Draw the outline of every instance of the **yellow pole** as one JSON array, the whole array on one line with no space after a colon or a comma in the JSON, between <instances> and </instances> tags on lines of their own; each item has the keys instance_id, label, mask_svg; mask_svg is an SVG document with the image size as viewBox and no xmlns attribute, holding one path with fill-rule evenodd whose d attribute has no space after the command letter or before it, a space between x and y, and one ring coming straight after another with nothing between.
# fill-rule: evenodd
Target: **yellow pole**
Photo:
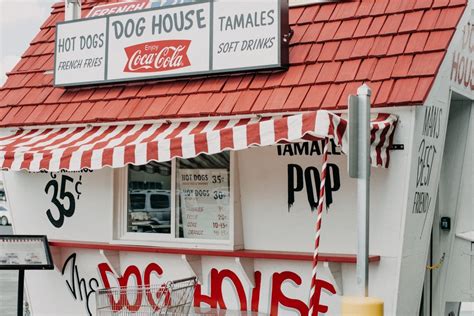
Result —
<instances>
[{"instance_id":1,"label":"yellow pole","mask_svg":"<svg viewBox=\"0 0 474 316\"><path fill-rule=\"evenodd\" d=\"M341 316L383 316L384 314L383 301L379 299L370 297L342 297L342 303Z\"/></svg>"}]
</instances>

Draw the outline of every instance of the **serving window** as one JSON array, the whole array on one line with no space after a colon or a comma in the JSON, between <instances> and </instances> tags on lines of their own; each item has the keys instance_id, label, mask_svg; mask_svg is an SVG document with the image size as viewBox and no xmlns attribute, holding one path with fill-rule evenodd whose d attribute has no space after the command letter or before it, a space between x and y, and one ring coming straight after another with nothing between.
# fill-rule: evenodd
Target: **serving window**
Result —
<instances>
[{"instance_id":1,"label":"serving window","mask_svg":"<svg viewBox=\"0 0 474 316\"><path fill-rule=\"evenodd\" d=\"M231 244L233 229L233 222L231 164L232 155L229 151L217 154L211 155L203 155L190 159L175 159L169 162L151 162L145 165L137 166L132 165L119 172L119 180L117 186L122 194L118 194L117 213L118 239L123 240L158 241L177 242Z\"/></svg>"}]
</instances>

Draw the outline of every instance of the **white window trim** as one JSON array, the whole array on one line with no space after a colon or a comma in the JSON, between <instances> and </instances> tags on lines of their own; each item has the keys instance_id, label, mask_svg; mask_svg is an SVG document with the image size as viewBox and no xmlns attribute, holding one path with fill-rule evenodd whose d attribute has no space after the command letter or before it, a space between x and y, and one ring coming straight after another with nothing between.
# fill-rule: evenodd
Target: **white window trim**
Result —
<instances>
[{"instance_id":1,"label":"white window trim","mask_svg":"<svg viewBox=\"0 0 474 316\"><path fill-rule=\"evenodd\" d=\"M139 233L127 232L128 192L128 167L121 168L114 170L114 206L114 237L111 244L138 245L177 248L190 248L220 250L234 250L235 240L235 220L235 209L234 205L235 191L235 152L230 151L230 164L229 168L230 172L229 183L230 187L229 212L229 240L223 240L196 239L188 238L180 238L176 237L176 218L178 210L176 208L176 159L172 159L171 200L171 234L147 233Z\"/></svg>"}]
</instances>

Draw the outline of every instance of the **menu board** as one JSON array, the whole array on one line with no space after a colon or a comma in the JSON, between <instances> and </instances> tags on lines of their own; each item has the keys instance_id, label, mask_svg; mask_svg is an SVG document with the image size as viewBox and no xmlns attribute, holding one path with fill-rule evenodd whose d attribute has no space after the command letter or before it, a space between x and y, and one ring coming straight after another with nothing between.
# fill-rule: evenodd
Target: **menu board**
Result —
<instances>
[{"instance_id":1,"label":"menu board","mask_svg":"<svg viewBox=\"0 0 474 316\"><path fill-rule=\"evenodd\" d=\"M43 269L52 268L52 262L46 237L44 236L0 236L0 269L21 268Z\"/></svg>"},{"instance_id":2,"label":"menu board","mask_svg":"<svg viewBox=\"0 0 474 316\"><path fill-rule=\"evenodd\" d=\"M179 197L179 208L181 212L184 238L201 239L214 239L227 240L229 237L229 171L226 169L178 169L177 178L177 186Z\"/></svg>"}]
</instances>

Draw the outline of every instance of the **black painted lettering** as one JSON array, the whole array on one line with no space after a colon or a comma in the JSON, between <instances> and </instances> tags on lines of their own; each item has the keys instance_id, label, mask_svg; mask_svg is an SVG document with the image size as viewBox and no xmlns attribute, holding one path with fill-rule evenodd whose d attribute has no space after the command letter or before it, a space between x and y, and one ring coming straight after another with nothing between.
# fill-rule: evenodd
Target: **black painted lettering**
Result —
<instances>
[{"instance_id":1,"label":"black painted lettering","mask_svg":"<svg viewBox=\"0 0 474 316\"><path fill-rule=\"evenodd\" d=\"M340 175L339 168L337 165L329 163L327 166L327 172L325 185L326 197L326 204L328 208L331 205L333 201L333 197L332 193L338 191L340 188Z\"/></svg>"},{"instance_id":2,"label":"black painted lettering","mask_svg":"<svg viewBox=\"0 0 474 316\"><path fill-rule=\"evenodd\" d=\"M295 192L299 192L303 190L304 183L303 182L303 170L299 165L293 164L289 164L288 167L287 171L288 181L288 205L289 209L294 203L295 199Z\"/></svg>"},{"instance_id":3,"label":"black painted lettering","mask_svg":"<svg viewBox=\"0 0 474 316\"><path fill-rule=\"evenodd\" d=\"M298 143L294 143L294 151L295 155L308 155L309 151L309 143L307 142L302 142Z\"/></svg>"},{"instance_id":4,"label":"black painted lettering","mask_svg":"<svg viewBox=\"0 0 474 316\"><path fill-rule=\"evenodd\" d=\"M66 260L63 265L61 273L64 276L68 267L70 270L70 274L69 279L66 280L66 284L71 293L75 300L85 301L86 308L88 315L92 315L92 312L90 304L91 300L91 295L96 292L99 287L98 281L94 278L90 278L88 281L80 276L80 272L76 263L76 253L72 253Z\"/></svg>"},{"instance_id":5,"label":"black painted lettering","mask_svg":"<svg viewBox=\"0 0 474 316\"><path fill-rule=\"evenodd\" d=\"M319 200L320 188L321 182L318 169L314 167L307 167L304 173L305 175L305 182L308 202L312 211L316 210Z\"/></svg>"},{"instance_id":6,"label":"black painted lettering","mask_svg":"<svg viewBox=\"0 0 474 316\"><path fill-rule=\"evenodd\" d=\"M292 156L295 154L293 154L292 145L288 144L284 146L283 155L287 155Z\"/></svg>"},{"instance_id":7,"label":"black painted lettering","mask_svg":"<svg viewBox=\"0 0 474 316\"><path fill-rule=\"evenodd\" d=\"M321 155L322 151L321 150L320 143L316 141L313 141L311 144L311 148L310 155L315 155L313 154Z\"/></svg>"},{"instance_id":8,"label":"black painted lettering","mask_svg":"<svg viewBox=\"0 0 474 316\"><path fill-rule=\"evenodd\" d=\"M331 149L331 151L330 151L332 155L341 155L340 147L336 145L335 141L331 137L330 141Z\"/></svg>"},{"instance_id":9,"label":"black painted lettering","mask_svg":"<svg viewBox=\"0 0 474 316\"><path fill-rule=\"evenodd\" d=\"M54 216L52 209L47 209L46 214L48 219L54 227L59 228L63 226L65 218L73 216L76 208L76 200L74 194L68 191L68 182L74 187L77 194L77 200L81 194L78 189L82 182L81 183L82 175L77 182L71 177L67 175L61 175L61 184L58 183L57 174L51 173L51 180L47 183L44 190L47 195L52 191L51 201L57 210L57 216Z\"/></svg>"}]
</instances>

